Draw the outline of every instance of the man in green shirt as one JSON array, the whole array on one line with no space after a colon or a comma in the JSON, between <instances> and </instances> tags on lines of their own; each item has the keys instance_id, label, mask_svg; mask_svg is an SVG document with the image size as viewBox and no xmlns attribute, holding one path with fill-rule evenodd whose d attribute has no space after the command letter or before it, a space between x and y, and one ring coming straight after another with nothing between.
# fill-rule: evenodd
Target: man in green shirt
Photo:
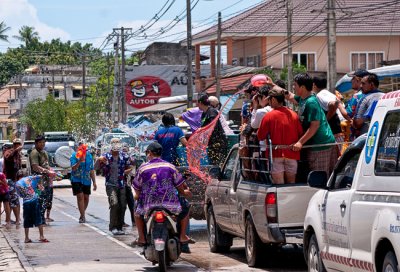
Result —
<instances>
[{"instance_id":1,"label":"man in green shirt","mask_svg":"<svg viewBox=\"0 0 400 272\"><path fill-rule=\"evenodd\" d=\"M38 175L42 175L42 179L44 189L41 193L39 197L39 203L41 210L41 214L43 222L50 222L55 221L50 218L50 212L52 207L53 193L53 189L52 182L48 175L50 173L49 158L47 153L44 149L45 145L45 136L40 135L35 138L35 146L32 150L29 156L31 168L31 173ZM45 213L47 210L46 217L45 219Z\"/></svg>"},{"instance_id":2,"label":"man in green shirt","mask_svg":"<svg viewBox=\"0 0 400 272\"><path fill-rule=\"evenodd\" d=\"M285 90L286 99L299 106L298 114L303 128L304 133L297 143L294 144L292 148L295 151L299 151L304 148L305 157L311 172L312 171L318 170L326 172L328 177L332 172L338 158L339 154L338 148L335 144L335 139L328 123L326 117L315 96L312 92L313 82L312 78L307 74L297 74L294 79L294 90L297 95L295 95ZM323 146L311 147L306 147L310 145L321 145ZM281 88L277 86L272 83L273 88Z\"/></svg>"}]
</instances>

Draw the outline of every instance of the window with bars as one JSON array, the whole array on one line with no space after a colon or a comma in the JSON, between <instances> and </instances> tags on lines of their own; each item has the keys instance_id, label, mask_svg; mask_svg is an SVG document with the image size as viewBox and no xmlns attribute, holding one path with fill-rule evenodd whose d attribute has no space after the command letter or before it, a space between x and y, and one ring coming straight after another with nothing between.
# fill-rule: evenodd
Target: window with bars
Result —
<instances>
[{"instance_id":1,"label":"window with bars","mask_svg":"<svg viewBox=\"0 0 400 272\"><path fill-rule=\"evenodd\" d=\"M59 98L60 94L59 90L58 89L52 90L54 89L49 89L49 94L55 97L55 98Z\"/></svg>"},{"instance_id":2,"label":"window with bars","mask_svg":"<svg viewBox=\"0 0 400 272\"><path fill-rule=\"evenodd\" d=\"M246 60L247 66L252 67L260 67L261 63L261 59L260 55L256 55L258 56L250 56L246 58Z\"/></svg>"},{"instance_id":3,"label":"window with bars","mask_svg":"<svg viewBox=\"0 0 400 272\"><path fill-rule=\"evenodd\" d=\"M382 64L384 57L384 53L382 52L352 52L350 53L351 59L351 70L354 71L358 69L372 69L377 68L382 66Z\"/></svg>"}]
</instances>

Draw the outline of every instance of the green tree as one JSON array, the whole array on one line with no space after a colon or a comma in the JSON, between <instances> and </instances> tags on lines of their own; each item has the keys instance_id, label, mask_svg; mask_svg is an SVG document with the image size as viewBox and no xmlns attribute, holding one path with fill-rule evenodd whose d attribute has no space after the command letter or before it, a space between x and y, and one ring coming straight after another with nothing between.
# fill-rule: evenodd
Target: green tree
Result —
<instances>
[{"instance_id":1,"label":"green tree","mask_svg":"<svg viewBox=\"0 0 400 272\"><path fill-rule=\"evenodd\" d=\"M301 73L305 73L307 72L307 68L305 66L298 63L293 63L293 76L294 76ZM283 68L280 74L280 79L285 81L285 82L287 86L287 82L288 70L287 66Z\"/></svg>"},{"instance_id":2,"label":"green tree","mask_svg":"<svg viewBox=\"0 0 400 272\"><path fill-rule=\"evenodd\" d=\"M27 64L28 63L24 62L24 58L19 58L10 54L0 54L0 86L4 85L8 83L12 77L22 72L25 68Z\"/></svg>"},{"instance_id":3,"label":"green tree","mask_svg":"<svg viewBox=\"0 0 400 272\"><path fill-rule=\"evenodd\" d=\"M261 74L264 74L270 77L274 83L276 81L277 77L276 73L269 67L266 67L261 70L259 70L255 73Z\"/></svg>"},{"instance_id":4,"label":"green tree","mask_svg":"<svg viewBox=\"0 0 400 272\"><path fill-rule=\"evenodd\" d=\"M0 41L4 41L8 42L8 35L7 35L4 33L8 31L12 28L6 26L6 25L3 20L0 24Z\"/></svg>"},{"instance_id":5,"label":"green tree","mask_svg":"<svg viewBox=\"0 0 400 272\"><path fill-rule=\"evenodd\" d=\"M21 119L22 122L29 125L34 129L36 133L42 133L48 131L62 131L67 129L66 122L66 112L64 102L61 100L56 100L52 95L48 95L44 101L40 99L35 100L28 103L23 112Z\"/></svg>"},{"instance_id":6,"label":"green tree","mask_svg":"<svg viewBox=\"0 0 400 272\"><path fill-rule=\"evenodd\" d=\"M25 43L25 46L28 48L30 44L34 43L39 41L39 34L35 29L34 27L23 25L19 31L19 37L18 35L12 36L15 38Z\"/></svg>"}]
</instances>

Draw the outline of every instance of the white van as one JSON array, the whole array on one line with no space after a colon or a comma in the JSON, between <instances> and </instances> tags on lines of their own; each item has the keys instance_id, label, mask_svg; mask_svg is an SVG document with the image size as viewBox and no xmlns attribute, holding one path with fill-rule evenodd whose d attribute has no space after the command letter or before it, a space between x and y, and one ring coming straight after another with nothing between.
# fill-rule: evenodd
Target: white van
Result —
<instances>
[{"instance_id":1,"label":"white van","mask_svg":"<svg viewBox=\"0 0 400 272\"><path fill-rule=\"evenodd\" d=\"M334 171L326 184L326 174L317 171L310 174L309 179L309 186L321 189L310 200L304 223L304 251L309 271L399 271L398 261L400 260L400 115L400 91L395 91L384 95L378 102L367 134L358 138L343 155L339 161Z\"/></svg>"}]
</instances>

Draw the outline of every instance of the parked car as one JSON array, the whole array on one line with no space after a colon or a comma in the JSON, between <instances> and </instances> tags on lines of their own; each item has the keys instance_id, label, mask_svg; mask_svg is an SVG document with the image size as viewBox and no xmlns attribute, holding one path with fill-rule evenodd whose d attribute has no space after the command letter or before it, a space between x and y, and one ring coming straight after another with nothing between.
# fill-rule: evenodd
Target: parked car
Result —
<instances>
[{"instance_id":1,"label":"parked car","mask_svg":"<svg viewBox=\"0 0 400 272\"><path fill-rule=\"evenodd\" d=\"M309 203L304 222L304 252L309 271L399 271L400 249L400 154L400 91L396 91L384 95L378 102L374 112L368 134L357 139L343 155L328 181L325 173L316 172L310 173L309 182L310 186L319 190L312 198Z\"/></svg>"},{"instance_id":2,"label":"parked car","mask_svg":"<svg viewBox=\"0 0 400 272\"><path fill-rule=\"evenodd\" d=\"M73 136L67 132L46 132L44 133L46 140L45 150L48 152L49 158L49 162L50 166L53 170L62 174L66 179L70 179L71 171L70 158L72 154L76 148L75 144L75 140Z\"/></svg>"}]
</instances>

